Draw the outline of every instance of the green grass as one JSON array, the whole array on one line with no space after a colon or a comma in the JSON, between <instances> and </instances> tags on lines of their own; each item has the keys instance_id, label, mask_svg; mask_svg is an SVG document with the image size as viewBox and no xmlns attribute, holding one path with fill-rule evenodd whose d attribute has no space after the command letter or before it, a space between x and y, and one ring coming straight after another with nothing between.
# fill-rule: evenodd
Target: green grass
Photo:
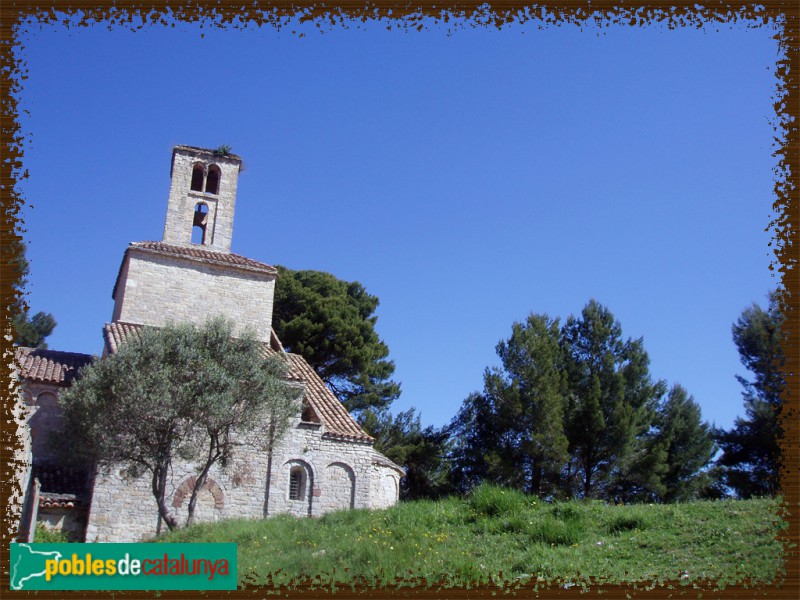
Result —
<instances>
[{"instance_id":1,"label":"green grass","mask_svg":"<svg viewBox=\"0 0 800 600\"><path fill-rule=\"evenodd\" d=\"M279 516L265 520L233 520L193 526L158 538L162 542L238 542L240 584L285 585L302 580L327 589L362 583L370 586L393 585L498 585L597 582L609 583L677 581L683 584L714 581L723 586L738 583L768 583L782 574L782 548L774 536L787 524L778 518L779 504L776 500L706 501L683 504L614 506L595 501L579 501L550 504L512 490L482 487L466 499L408 502L384 511L357 510L332 513L316 520Z\"/></svg>"}]
</instances>

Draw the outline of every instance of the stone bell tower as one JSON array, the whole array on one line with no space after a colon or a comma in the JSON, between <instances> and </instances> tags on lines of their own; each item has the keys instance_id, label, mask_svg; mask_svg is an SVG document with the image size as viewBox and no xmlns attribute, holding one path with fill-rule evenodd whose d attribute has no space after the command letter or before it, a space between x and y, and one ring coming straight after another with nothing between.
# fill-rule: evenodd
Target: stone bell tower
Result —
<instances>
[{"instance_id":1,"label":"stone bell tower","mask_svg":"<svg viewBox=\"0 0 800 600\"><path fill-rule=\"evenodd\" d=\"M238 177L242 162L239 156L188 146L176 146L173 150L171 170L171 184L163 237L163 241L170 244L203 246L212 251L230 252Z\"/></svg>"},{"instance_id":2,"label":"stone bell tower","mask_svg":"<svg viewBox=\"0 0 800 600\"><path fill-rule=\"evenodd\" d=\"M270 342L274 289L277 271L274 267L230 252L238 176L242 162L240 157L211 150L187 146L175 146L172 156L171 181L163 241L132 242L126 249L112 295L114 302L112 324L116 327L143 325L160 327L170 322L187 322L201 325L211 316L222 315L233 321L237 332L251 328L263 342Z\"/></svg>"}]
</instances>

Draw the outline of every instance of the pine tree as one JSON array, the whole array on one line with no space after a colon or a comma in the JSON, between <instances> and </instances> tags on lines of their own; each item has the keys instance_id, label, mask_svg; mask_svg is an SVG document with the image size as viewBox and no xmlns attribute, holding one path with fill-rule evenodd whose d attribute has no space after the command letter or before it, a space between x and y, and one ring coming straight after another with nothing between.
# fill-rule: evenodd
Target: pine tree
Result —
<instances>
[{"instance_id":1,"label":"pine tree","mask_svg":"<svg viewBox=\"0 0 800 600\"><path fill-rule=\"evenodd\" d=\"M559 323L545 315L531 314L524 323L514 323L510 339L499 342L496 349L503 368L487 369L484 375L484 390L482 394L471 394L451 424L456 446L454 462L459 475L465 479L469 488L484 480L519 488L541 496L553 496L559 492L561 472L567 461L567 439L564 432L564 390L563 359L559 342Z\"/></svg>"},{"instance_id":2,"label":"pine tree","mask_svg":"<svg viewBox=\"0 0 800 600\"><path fill-rule=\"evenodd\" d=\"M569 392L567 430L571 460L566 473L575 484L574 493L584 497L608 497L613 495L623 500L639 493L634 483L642 478L634 473L646 464L635 458L644 454L645 435L650 429L656 404L665 389L664 382L652 382L649 373L649 359L640 340L623 340L621 327L607 308L592 299L583 309L580 318L570 316L562 331L562 344L566 354Z\"/></svg>"},{"instance_id":3,"label":"pine tree","mask_svg":"<svg viewBox=\"0 0 800 600\"><path fill-rule=\"evenodd\" d=\"M503 432L493 399L475 391L467 397L456 415L447 427L453 445L450 457L452 463L451 478L455 487L462 493L466 493L484 481L498 482L502 477L498 474L502 470L500 456L500 440Z\"/></svg>"},{"instance_id":4,"label":"pine tree","mask_svg":"<svg viewBox=\"0 0 800 600\"><path fill-rule=\"evenodd\" d=\"M525 323L514 323L510 339L499 343L496 349L503 366L503 374L497 373L486 379L486 392L495 395L506 427L512 432L519 449L519 463L516 468L522 475L523 489L542 497L554 495L559 488L561 473L568 459L568 444L564 429L564 405L565 379L563 373L563 357L559 339L560 335L559 322L544 315L531 314Z\"/></svg>"},{"instance_id":5,"label":"pine tree","mask_svg":"<svg viewBox=\"0 0 800 600\"><path fill-rule=\"evenodd\" d=\"M685 501L697 498L712 483L709 474L704 470L712 460L716 451L711 427L701 420L701 411L699 406L682 386L674 385L666 399L659 408L657 419L658 434L656 438L666 453L666 462L667 469L662 478L665 489L661 498L667 502Z\"/></svg>"},{"instance_id":6,"label":"pine tree","mask_svg":"<svg viewBox=\"0 0 800 600\"><path fill-rule=\"evenodd\" d=\"M21 346L47 349L46 338L52 333L57 324L52 314L40 311L31 317L29 315L29 309L23 298L29 272L29 264L26 258L26 245L18 238L13 238L8 249L14 254L10 261L13 275L18 278L15 287L19 291L11 307L11 323L14 334L14 344Z\"/></svg>"},{"instance_id":7,"label":"pine tree","mask_svg":"<svg viewBox=\"0 0 800 600\"><path fill-rule=\"evenodd\" d=\"M445 430L432 427L422 427L419 413L413 407L394 416L385 411L381 413L367 412L364 416L364 427L375 439L375 448L391 460L405 469L406 473L400 483L400 496L401 500L426 498L435 499L453 491L449 478L449 435Z\"/></svg>"},{"instance_id":8,"label":"pine tree","mask_svg":"<svg viewBox=\"0 0 800 600\"><path fill-rule=\"evenodd\" d=\"M378 412L387 408L400 394L400 385L390 379L395 369L394 363L388 359L389 349L375 331L376 317L374 313L378 306L378 298L368 293L360 283L343 281L328 273L316 271L296 271L278 266L279 278L276 286L273 325L279 338L288 351L301 354L350 411L360 418L361 413L370 410Z\"/></svg>"},{"instance_id":9,"label":"pine tree","mask_svg":"<svg viewBox=\"0 0 800 600\"><path fill-rule=\"evenodd\" d=\"M784 318L781 313L777 293L773 292L769 296L768 306L766 310L755 304L744 310L731 330L743 364L753 375L752 381L736 376L743 387L745 417L736 419L733 427L730 431L718 430L714 433L723 452L718 462L723 470L724 482L741 498L765 495L774 495L780 487L780 472L781 458L778 440L781 434L779 421L782 404L781 394L784 384L784 377L781 370L784 364L781 329Z\"/></svg>"}]
</instances>

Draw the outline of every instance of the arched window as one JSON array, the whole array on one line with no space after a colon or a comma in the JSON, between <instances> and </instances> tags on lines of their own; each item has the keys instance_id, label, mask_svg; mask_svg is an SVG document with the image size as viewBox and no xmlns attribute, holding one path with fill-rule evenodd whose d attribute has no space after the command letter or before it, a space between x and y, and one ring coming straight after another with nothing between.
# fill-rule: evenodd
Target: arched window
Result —
<instances>
[{"instance_id":1,"label":"arched window","mask_svg":"<svg viewBox=\"0 0 800 600\"><path fill-rule=\"evenodd\" d=\"M221 177L221 173L220 168L216 165L211 165L208 170L208 174L206 180L206 193L215 194L215 195L219 193L219 185Z\"/></svg>"},{"instance_id":2,"label":"arched window","mask_svg":"<svg viewBox=\"0 0 800 600\"><path fill-rule=\"evenodd\" d=\"M191 190L201 192L203 191L204 169L202 164L198 163L193 166L191 185Z\"/></svg>"},{"instance_id":3,"label":"arched window","mask_svg":"<svg viewBox=\"0 0 800 600\"><path fill-rule=\"evenodd\" d=\"M306 473L304 468L299 466L293 466L290 471L289 494L289 500L304 500L306 493Z\"/></svg>"},{"instance_id":4,"label":"arched window","mask_svg":"<svg viewBox=\"0 0 800 600\"><path fill-rule=\"evenodd\" d=\"M204 203L197 203L195 207L191 242L194 244L205 244L206 234L206 228L208 220L208 206Z\"/></svg>"}]
</instances>

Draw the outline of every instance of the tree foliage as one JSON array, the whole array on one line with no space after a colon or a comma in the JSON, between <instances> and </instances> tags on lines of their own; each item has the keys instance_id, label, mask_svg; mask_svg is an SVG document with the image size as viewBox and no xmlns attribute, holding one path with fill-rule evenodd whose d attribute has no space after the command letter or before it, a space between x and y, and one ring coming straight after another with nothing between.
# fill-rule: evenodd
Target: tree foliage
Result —
<instances>
[{"instance_id":1,"label":"tree foliage","mask_svg":"<svg viewBox=\"0 0 800 600\"><path fill-rule=\"evenodd\" d=\"M452 479L461 493L468 492L483 482L496 482L502 479L498 472L502 467L500 440L503 433L498 410L493 400L489 395L473 391L464 401L458 412L449 425L448 430L452 438L453 448L451 453L452 469Z\"/></svg>"},{"instance_id":2,"label":"tree foliage","mask_svg":"<svg viewBox=\"0 0 800 600\"><path fill-rule=\"evenodd\" d=\"M433 499L443 496L453 491L449 478L449 435L445 430L430 426L422 428L419 413L413 408L393 416L387 410L380 413L369 411L365 414L363 427L375 438L375 448L391 460L405 469L406 473L400 484L400 499L407 500L426 498Z\"/></svg>"},{"instance_id":3,"label":"tree foliage","mask_svg":"<svg viewBox=\"0 0 800 600\"><path fill-rule=\"evenodd\" d=\"M739 496L745 498L764 495L774 495L779 488L781 459L778 441L781 434L779 421L782 404L781 395L784 383L782 368L784 364L781 328L784 318L780 311L777 294L773 292L769 296L766 310L755 304L744 310L732 328L733 338L738 350L742 363L752 374L752 379L736 376L743 387L745 417L737 418L732 429L728 431L716 430L716 438L723 452L718 462L723 470L725 484Z\"/></svg>"},{"instance_id":4,"label":"tree foliage","mask_svg":"<svg viewBox=\"0 0 800 600\"><path fill-rule=\"evenodd\" d=\"M233 325L228 321L217 317L199 328L189 324L169 325L161 329L149 328L141 331L139 339L126 341L117 353L105 357L84 368L77 382L61 396L65 427L61 452L66 458L104 465L122 466L130 479L150 474L151 488L161 517L171 529L179 525L166 504L167 477L177 458L195 466L197 479L189 504L188 521L192 521L197 495L213 465L227 466L239 445L247 443L268 451L287 429L290 417L298 410L297 395L284 381L285 365L279 357L263 359L260 344L250 332L233 339Z\"/></svg>"},{"instance_id":5,"label":"tree foliage","mask_svg":"<svg viewBox=\"0 0 800 600\"><path fill-rule=\"evenodd\" d=\"M376 317L374 313L379 303L378 298L368 293L360 283L342 281L328 273L316 271L296 271L278 266L280 275L276 286L273 326L286 349L302 355L350 411L359 416L367 410L380 411L386 408L400 395L400 385L390 379L395 367L393 362L388 359L389 349L375 331Z\"/></svg>"},{"instance_id":6,"label":"tree foliage","mask_svg":"<svg viewBox=\"0 0 800 600\"><path fill-rule=\"evenodd\" d=\"M592 299L578 317L571 316L560 328L558 319L532 313L525 322L513 324L511 336L496 346L502 367L485 370L483 391L469 395L448 428L453 438L452 477L463 492L484 481L515 487L545 497L582 497L626 501L681 500L699 494L708 481L702 474L714 451L708 425L700 421L700 409L679 385L674 387L665 401L666 383L651 379L648 356L641 340L623 339L621 326L608 309Z\"/></svg>"},{"instance_id":7,"label":"tree foliage","mask_svg":"<svg viewBox=\"0 0 800 600\"><path fill-rule=\"evenodd\" d=\"M562 471L568 460L568 442L564 426L564 394L566 381L563 370L563 354L559 339L559 322L545 315L531 314L525 323L514 323L511 337L497 345L496 351L503 365L502 369L488 369L484 375L484 394L495 408L496 425L504 431L499 440L498 454L490 460L495 481L523 489L540 496L553 495L558 488Z\"/></svg>"},{"instance_id":8,"label":"tree foliage","mask_svg":"<svg viewBox=\"0 0 800 600\"><path fill-rule=\"evenodd\" d=\"M706 468L712 460L716 451L712 428L705 422L701 420L701 411L699 406L682 386L674 385L663 403L659 406L656 422L658 434L656 438L661 450L665 453L666 472L661 476L664 487L662 495L663 500L669 502L690 500L699 496L713 483Z\"/></svg>"},{"instance_id":9,"label":"tree foliage","mask_svg":"<svg viewBox=\"0 0 800 600\"><path fill-rule=\"evenodd\" d=\"M641 447L652 420L656 403L665 390L665 382L652 382L649 372L649 359L641 340L623 340L621 326L608 309L592 299L583 309L580 317L569 317L562 331L562 343L565 351L568 383L567 422L566 426L571 458L568 478L577 485L576 493L584 497L606 497L612 494L622 499L641 493L638 488L647 465L638 459L646 456Z\"/></svg>"},{"instance_id":10,"label":"tree foliage","mask_svg":"<svg viewBox=\"0 0 800 600\"><path fill-rule=\"evenodd\" d=\"M45 340L53 331L57 324L52 314L40 311L31 317L29 313L29 309L24 300L24 290L27 285L27 280L29 273L29 264L26 258L26 245L18 238L14 238L9 246L14 255L11 261L12 272L17 278L16 288L17 295L11 308L11 322L14 338L14 343L20 346L46 349L47 345Z\"/></svg>"}]
</instances>

